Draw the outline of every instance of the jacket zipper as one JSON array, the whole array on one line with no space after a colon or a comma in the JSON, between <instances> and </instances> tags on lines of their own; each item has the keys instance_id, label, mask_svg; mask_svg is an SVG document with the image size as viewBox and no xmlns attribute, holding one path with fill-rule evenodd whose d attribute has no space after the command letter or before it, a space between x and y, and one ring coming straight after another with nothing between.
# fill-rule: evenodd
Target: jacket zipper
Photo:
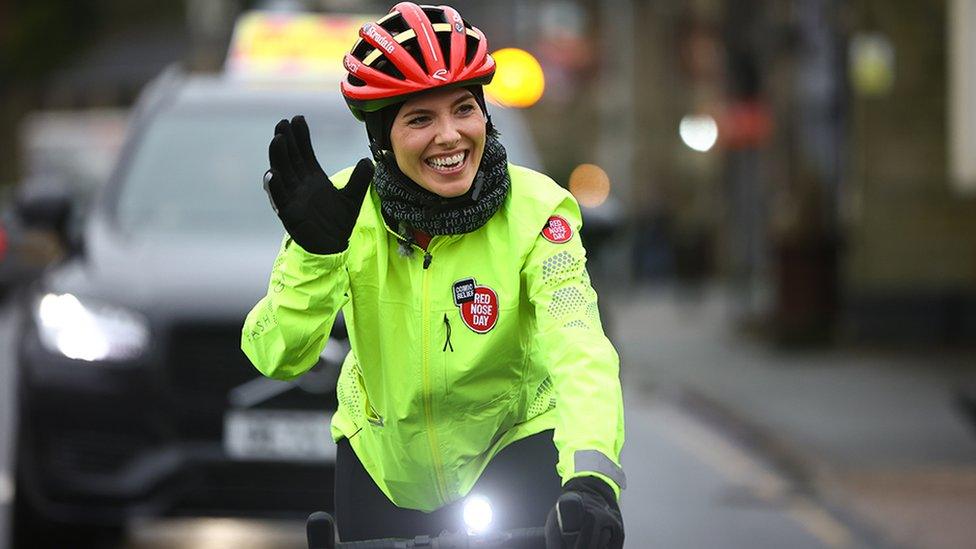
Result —
<instances>
[{"instance_id":1,"label":"jacket zipper","mask_svg":"<svg viewBox=\"0 0 976 549\"><path fill-rule=\"evenodd\" d=\"M430 378L429 352L430 348L430 307L429 290L430 280L429 269L432 259L431 251L425 251L423 269L422 314L423 318L422 337L422 363L425 412L427 423L427 431L433 465L437 482L437 490L442 502L447 502L447 488L439 451L439 446L434 426L432 404L432 392ZM427 246L432 247L433 242Z\"/></svg>"},{"instance_id":2,"label":"jacket zipper","mask_svg":"<svg viewBox=\"0 0 976 549\"><path fill-rule=\"evenodd\" d=\"M451 337L451 326L447 314L445 313L443 318L446 329L446 338L444 346L441 352L446 352L449 347L451 352L454 352L453 346L450 339Z\"/></svg>"},{"instance_id":3,"label":"jacket zipper","mask_svg":"<svg viewBox=\"0 0 976 549\"><path fill-rule=\"evenodd\" d=\"M433 428L432 393L430 380L429 363L430 334L429 317L429 269L433 258L429 249L433 247L433 237L426 250L416 243L406 239L388 226L384 221L384 225L387 231L399 240L407 240L413 248L424 252L423 265L422 308L422 350L423 392L425 417L427 424L427 431L432 461L435 472L437 493L443 503L447 501L447 489L440 457L436 433Z\"/></svg>"}]
</instances>

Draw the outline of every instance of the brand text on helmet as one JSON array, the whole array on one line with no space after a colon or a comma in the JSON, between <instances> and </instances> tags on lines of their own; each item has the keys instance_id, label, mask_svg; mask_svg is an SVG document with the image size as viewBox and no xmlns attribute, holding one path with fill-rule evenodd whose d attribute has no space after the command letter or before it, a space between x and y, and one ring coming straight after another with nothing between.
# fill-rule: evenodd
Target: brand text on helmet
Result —
<instances>
[{"instance_id":1,"label":"brand text on helmet","mask_svg":"<svg viewBox=\"0 0 976 549\"><path fill-rule=\"evenodd\" d=\"M393 43L388 39L378 33L375 29L373 24L365 24L363 27L363 33L374 41L378 47L382 48L388 53L392 53L395 48Z\"/></svg>"}]
</instances>

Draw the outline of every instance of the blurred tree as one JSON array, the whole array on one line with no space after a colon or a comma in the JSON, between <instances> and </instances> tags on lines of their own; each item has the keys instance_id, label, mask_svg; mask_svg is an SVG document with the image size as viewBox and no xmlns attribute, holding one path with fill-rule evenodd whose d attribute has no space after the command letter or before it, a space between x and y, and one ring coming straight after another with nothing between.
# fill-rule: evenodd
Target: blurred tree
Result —
<instances>
[{"instance_id":1,"label":"blurred tree","mask_svg":"<svg viewBox=\"0 0 976 549\"><path fill-rule=\"evenodd\" d=\"M22 115L29 110L43 107L45 79L53 72L80 60L86 52L103 39L127 28L154 26L166 21L180 22L184 6L179 2L156 2L117 0L1 0L0 5L0 185L11 183L18 176L16 132Z\"/></svg>"},{"instance_id":2,"label":"blurred tree","mask_svg":"<svg viewBox=\"0 0 976 549\"><path fill-rule=\"evenodd\" d=\"M0 5L0 89L7 89L22 79L36 78L65 61L72 53L81 50L96 35L95 0L79 0L68 2L57 0L10 0Z\"/></svg>"},{"instance_id":3,"label":"blurred tree","mask_svg":"<svg viewBox=\"0 0 976 549\"><path fill-rule=\"evenodd\" d=\"M65 2L57 0L10 0L0 4L0 184L9 183L16 175L16 128L20 115L28 107L31 89L38 77L57 66L77 50L77 45L91 39L94 29L90 18L92 1Z\"/></svg>"}]
</instances>

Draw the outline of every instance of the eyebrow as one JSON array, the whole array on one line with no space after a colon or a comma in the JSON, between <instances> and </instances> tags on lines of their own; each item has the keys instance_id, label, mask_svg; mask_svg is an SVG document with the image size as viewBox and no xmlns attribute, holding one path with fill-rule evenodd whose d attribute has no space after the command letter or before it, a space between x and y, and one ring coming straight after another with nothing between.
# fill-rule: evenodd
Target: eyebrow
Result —
<instances>
[{"instance_id":1,"label":"eyebrow","mask_svg":"<svg viewBox=\"0 0 976 549\"><path fill-rule=\"evenodd\" d=\"M415 115L420 114L432 114L434 111L430 109L420 108L413 108L402 115L404 118ZM469 99L475 99L473 94L468 92L460 96L451 103L452 108L453 107Z\"/></svg>"}]
</instances>

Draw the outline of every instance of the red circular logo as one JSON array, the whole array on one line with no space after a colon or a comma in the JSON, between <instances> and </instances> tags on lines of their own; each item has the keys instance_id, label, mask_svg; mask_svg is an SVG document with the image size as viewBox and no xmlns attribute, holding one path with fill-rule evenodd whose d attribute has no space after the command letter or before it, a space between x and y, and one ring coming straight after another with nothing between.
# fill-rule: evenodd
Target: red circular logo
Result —
<instances>
[{"instance_id":1,"label":"red circular logo","mask_svg":"<svg viewBox=\"0 0 976 549\"><path fill-rule=\"evenodd\" d=\"M460 308L461 317L466 326L478 333L485 333L491 330L495 326L498 316L498 300L496 292L490 288L483 286L476 286L473 300L462 303L459 308Z\"/></svg>"},{"instance_id":2,"label":"red circular logo","mask_svg":"<svg viewBox=\"0 0 976 549\"><path fill-rule=\"evenodd\" d=\"M572 228L567 220L560 216L551 216L548 220L546 225L541 232L542 236L551 242L559 244L567 242L572 238Z\"/></svg>"}]
</instances>

